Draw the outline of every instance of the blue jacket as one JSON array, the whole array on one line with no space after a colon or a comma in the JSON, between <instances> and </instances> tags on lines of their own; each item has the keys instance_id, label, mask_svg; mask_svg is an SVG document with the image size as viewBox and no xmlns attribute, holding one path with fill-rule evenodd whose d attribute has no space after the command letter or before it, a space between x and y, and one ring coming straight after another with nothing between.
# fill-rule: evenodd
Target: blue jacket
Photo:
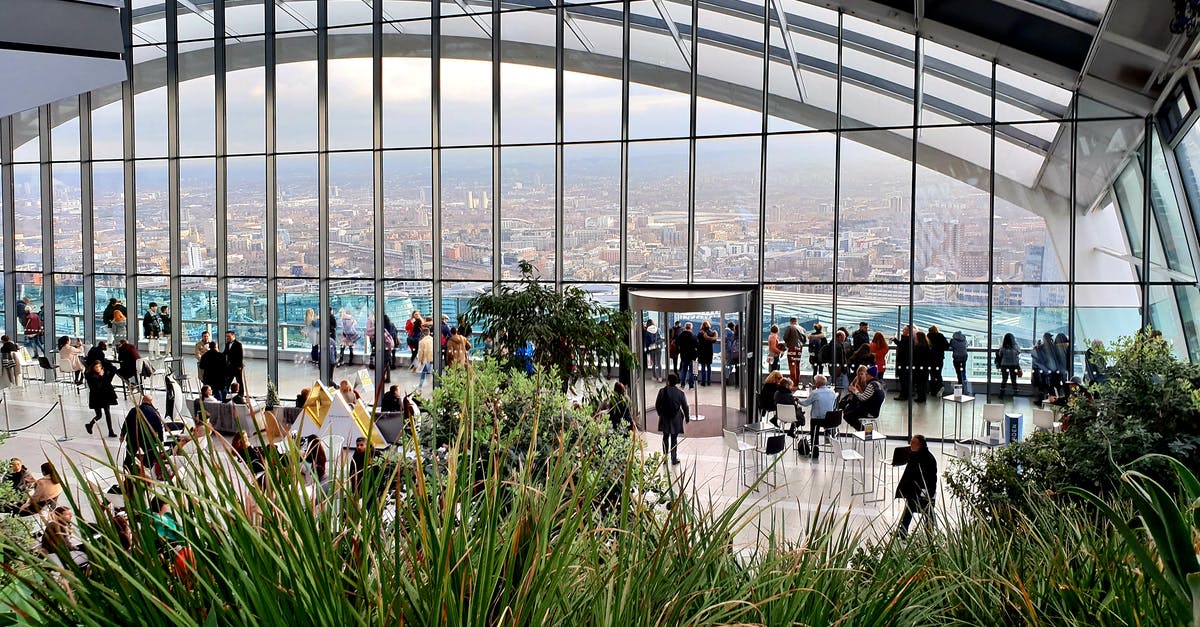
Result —
<instances>
[{"instance_id":1,"label":"blue jacket","mask_svg":"<svg viewBox=\"0 0 1200 627\"><path fill-rule=\"evenodd\" d=\"M818 420L823 419L828 412L836 409L837 395L829 386L823 386L818 388L814 388L807 399L798 400L798 404L802 406L811 406L810 415L813 420Z\"/></svg>"}]
</instances>

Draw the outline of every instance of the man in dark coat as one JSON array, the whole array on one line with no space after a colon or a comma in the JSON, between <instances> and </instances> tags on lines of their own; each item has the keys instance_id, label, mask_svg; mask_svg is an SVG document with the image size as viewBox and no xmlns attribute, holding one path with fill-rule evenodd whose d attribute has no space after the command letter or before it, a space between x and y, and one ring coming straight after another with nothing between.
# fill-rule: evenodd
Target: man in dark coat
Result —
<instances>
[{"instance_id":1,"label":"man in dark coat","mask_svg":"<svg viewBox=\"0 0 1200 627\"><path fill-rule=\"evenodd\" d=\"M853 333L852 338L852 348L856 350L859 346L866 345L870 342L870 337L869 326L867 322L860 322L858 330Z\"/></svg>"},{"instance_id":2,"label":"man in dark coat","mask_svg":"<svg viewBox=\"0 0 1200 627\"><path fill-rule=\"evenodd\" d=\"M209 342L209 349L199 358L198 367L203 373L202 383L212 388L214 396L220 401L224 401L226 397L226 364L224 355L216 350L216 342Z\"/></svg>"},{"instance_id":3,"label":"man in dark coat","mask_svg":"<svg viewBox=\"0 0 1200 627\"><path fill-rule=\"evenodd\" d=\"M690 389L695 387L695 362L698 353L699 343L693 331L693 324L689 322L684 325L683 329L675 338L676 349L679 360L678 377L682 384L687 384Z\"/></svg>"},{"instance_id":4,"label":"man in dark coat","mask_svg":"<svg viewBox=\"0 0 1200 627\"><path fill-rule=\"evenodd\" d=\"M938 473L936 459L929 450L924 435L914 434L910 441L911 454L896 488L895 498L905 498L905 507L896 532L897 537L902 538L906 536L914 513L922 513L925 525L931 530L935 524L934 503L936 495Z\"/></svg>"},{"instance_id":5,"label":"man in dark coat","mask_svg":"<svg viewBox=\"0 0 1200 627\"><path fill-rule=\"evenodd\" d=\"M913 335L911 326L906 325L903 329L900 337L890 339L896 346L896 370L901 390L895 400L907 400L911 394L912 376Z\"/></svg>"},{"instance_id":6,"label":"man in dark coat","mask_svg":"<svg viewBox=\"0 0 1200 627\"><path fill-rule=\"evenodd\" d=\"M116 352L117 356L118 366L117 374L123 379L127 381L134 381L138 375L137 368L137 362L141 359L140 354L136 347L132 343L122 339L118 341Z\"/></svg>"},{"instance_id":7,"label":"man in dark coat","mask_svg":"<svg viewBox=\"0 0 1200 627\"><path fill-rule=\"evenodd\" d=\"M163 423L150 395L144 395L140 405L129 412L120 432L120 441L127 444L126 468L134 469L134 459L140 459L146 469L152 468L159 461L164 432Z\"/></svg>"},{"instance_id":8,"label":"man in dark coat","mask_svg":"<svg viewBox=\"0 0 1200 627\"><path fill-rule=\"evenodd\" d=\"M683 433L685 423L690 422L690 414L686 396L682 390L677 387L680 378L672 372L668 377L667 385L659 391L655 404L655 408L659 418L659 429L662 435L664 457L669 458L672 465L676 465L680 463L677 457L678 434Z\"/></svg>"},{"instance_id":9,"label":"man in dark coat","mask_svg":"<svg viewBox=\"0 0 1200 627\"><path fill-rule=\"evenodd\" d=\"M237 338L235 332L231 330L226 330L226 347L224 353L227 370L225 374L226 379L236 381L240 390L245 391L245 385L243 377L244 361L244 356L242 344Z\"/></svg>"}]
</instances>

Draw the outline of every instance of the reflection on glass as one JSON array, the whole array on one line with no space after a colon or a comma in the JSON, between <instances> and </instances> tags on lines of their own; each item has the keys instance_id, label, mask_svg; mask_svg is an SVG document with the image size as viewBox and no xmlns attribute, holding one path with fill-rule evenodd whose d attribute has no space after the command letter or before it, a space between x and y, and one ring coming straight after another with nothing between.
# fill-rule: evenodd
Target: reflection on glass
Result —
<instances>
[{"instance_id":1,"label":"reflection on glass","mask_svg":"<svg viewBox=\"0 0 1200 627\"><path fill-rule=\"evenodd\" d=\"M768 70L768 131L801 130L809 128L830 129L836 127L838 46L837 35L839 17L836 12L797 0L783 0L768 4L771 18L770 36L770 64ZM787 25L787 38L784 37L784 21ZM778 10L782 6L782 22Z\"/></svg>"},{"instance_id":2,"label":"reflection on glass","mask_svg":"<svg viewBox=\"0 0 1200 627\"><path fill-rule=\"evenodd\" d=\"M212 155L215 151L216 122L215 117L215 80L212 74L211 60L201 61L197 58L211 49L206 47L202 50L180 56L180 72L182 77L194 72L197 77L186 80L181 79L179 86L179 150L181 155Z\"/></svg>"},{"instance_id":3,"label":"reflection on glass","mask_svg":"<svg viewBox=\"0 0 1200 627\"><path fill-rule=\"evenodd\" d=\"M319 273L319 230L313 227L313 217L319 214L318 163L316 155L305 154L301 155L281 155L276 160L277 220L275 225L276 249L276 273L282 277L316 277Z\"/></svg>"},{"instance_id":4,"label":"reflection on glass","mask_svg":"<svg viewBox=\"0 0 1200 627\"><path fill-rule=\"evenodd\" d=\"M839 280L846 282L905 283L910 280L911 186L911 142L890 131L866 131L843 134L842 138L841 163L840 216L838 238L839 257L837 269ZM907 288L897 291L892 285L871 286L864 296L877 298L888 303L907 302Z\"/></svg>"},{"instance_id":5,"label":"reflection on glass","mask_svg":"<svg viewBox=\"0 0 1200 627\"><path fill-rule=\"evenodd\" d=\"M133 86L134 94L134 132L135 154L138 158L155 157L165 157L167 153L167 97L165 56L147 59L142 49L135 49L134 54Z\"/></svg>"},{"instance_id":6,"label":"reflection on glass","mask_svg":"<svg viewBox=\"0 0 1200 627\"><path fill-rule=\"evenodd\" d=\"M842 47L842 84L841 89L842 121L843 127L911 126L913 122L915 39L912 35L845 14L843 21L844 40Z\"/></svg>"},{"instance_id":7,"label":"reflection on glass","mask_svg":"<svg viewBox=\"0 0 1200 627\"><path fill-rule=\"evenodd\" d=\"M484 35L479 24L469 17L442 20L442 37L460 35L466 38L453 47L446 38L442 40L441 77L441 140L443 145L479 145L492 143L492 69L490 36ZM462 48L470 48L470 60L459 57L468 51Z\"/></svg>"},{"instance_id":8,"label":"reflection on glass","mask_svg":"<svg viewBox=\"0 0 1200 627\"><path fill-rule=\"evenodd\" d=\"M260 276L266 273L265 248L271 241L265 214L265 162L263 157L239 157L227 159L227 178L228 182L226 212L227 271L232 276L244 275Z\"/></svg>"},{"instance_id":9,"label":"reflection on glass","mask_svg":"<svg viewBox=\"0 0 1200 627\"><path fill-rule=\"evenodd\" d=\"M42 240L41 185L40 168L36 165L17 165L12 167L13 177L14 221L13 225L14 237L12 244L15 256L15 270L35 271L42 269Z\"/></svg>"},{"instance_id":10,"label":"reflection on glass","mask_svg":"<svg viewBox=\"0 0 1200 627\"><path fill-rule=\"evenodd\" d=\"M83 239L80 179L80 167L76 164L56 164L53 168L53 238L52 242L55 272L83 272L82 243Z\"/></svg>"},{"instance_id":11,"label":"reflection on glass","mask_svg":"<svg viewBox=\"0 0 1200 627\"><path fill-rule=\"evenodd\" d=\"M179 162L179 204L180 210L179 231L180 243L179 248L181 273L185 274L214 276L216 272L216 167L214 159L186 159Z\"/></svg>"},{"instance_id":12,"label":"reflection on glass","mask_svg":"<svg viewBox=\"0 0 1200 627\"><path fill-rule=\"evenodd\" d=\"M758 280L758 251L761 139L761 137L697 140L695 158L694 281L746 282Z\"/></svg>"},{"instance_id":13,"label":"reflection on glass","mask_svg":"<svg viewBox=\"0 0 1200 627\"><path fill-rule=\"evenodd\" d=\"M770 280L830 281L832 276L834 236L833 229L836 136L827 133L768 136L767 151L764 278ZM793 228L789 225L803 225L803 228Z\"/></svg>"},{"instance_id":14,"label":"reflection on glass","mask_svg":"<svg viewBox=\"0 0 1200 627\"><path fill-rule=\"evenodd\" d=\"M384 154L383 166L384 250L384 276L415 279L431 276L433 259L432 240L432 164L431 153L425 150L388 152Z\"/></svg>"},{"instance_id":15,"label":"reflection on glass","mask_svg":"<svg viewBox=\"0 0 1200 627\"><path fill-rule=\"evenodd\" d=\"M374 223L372 157L371 153L338 153L329 156L329 272L331 277L369 277L374 275Z\"/></svg>"},{"instance_id":16,"label":"reflection on glass","mask_svg":"<svg viewBox=\"0 0 1200 627\"><path fill-rule=\"evenodd\" d=\"M555 152L551 146L505 148L501 154L500 204L501 240L500 270L502 279L511 279L520 277L518 261L529 261L533 266L535 273L545 279L553 278L555 273Z\"/></svg>"},{"instance_id":17,"label":"reflection on glass","mask_svg":"<svg viewBox=\"0 0 1200 627\"><path fill-rule=\"evenodd\" d=\"M491 279L493 259L492 234L492 169L491 150L486 148L445 150L441 154L442 194L441 198L442 260L442 273L446 279Z\"/></svg>"},{"instance_id":18,"label":"reflection on glass","mask_svg":"<svg viewBox=\"0 0 1200 627\"><path fill-rule=\"evenodd\" d=\"M40 159L39 110L34 108L16 114L12 116L13 161L17 163L26 162L37 163Z\"/></svg>"},{"instance_id":19,"label":"reflection on glass","mask_svg":"<svg viewBox=\"0 0 1200 627\"><path fill-rule=\"evenodd\" d=\"M627 280L635 282L686 282L688 278L688 250L689 170L687 141L635 142L628 147L627 209Z\"/></svg>"},{"instance_id":20,"label":"reflection on glass","mask_svg":"<svg viewBox=\"0 0 1200 627\"><path fill-rule=\"evenodd\" d=\"M619 144L565 145L563 151L563 275L565 279L585 281L608 281L620 279L620 165L621 153Z\"/></svg>"}]
</instances>

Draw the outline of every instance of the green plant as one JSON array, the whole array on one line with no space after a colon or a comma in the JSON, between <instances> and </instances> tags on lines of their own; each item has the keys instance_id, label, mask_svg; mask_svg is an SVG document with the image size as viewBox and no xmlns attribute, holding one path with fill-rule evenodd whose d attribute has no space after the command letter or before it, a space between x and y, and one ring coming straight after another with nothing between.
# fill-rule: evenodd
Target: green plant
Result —
<instances>
[{"instance_id":1,"label":"green plant","mask_svg":"<svg viewBox=\"0 0 1200 627\"><path fill-rule=\"evenodd\" d=\"M1145 456L1171 467L1182 490L1182 497L1176 500L1166 486L1144 473L1126 469L1121 476L1124 493L1131 499L1137 515L1137 525L1131 525L1128 518L1099 496L1082 489L1071 489L1072 493L1084 498L1102 512L1128 545L1146 577L1162 593L1179 622L1200 626L1200 563L1196 551L1196 537L1200 527L1200 482L1193 471L1178 459L1162 455ZM1153 542L1149 547L1145 543L1146 538Z\"/></svg>"},{"instance_id":2,"label":"green plant","mask_svg":"<svg viewBox=\"0 0 1200 627\"><path fill-rule=\"evenodd\" d=\"M265 406L265 410L271 410L280 405L280 400L277 387L273 381L267 380L267 388Z\"/></svg>"},{"instance_id":3,"label":"green plant","mask_svg":"<svg viewBox=\"0 0 1200 627\"><path fill-rule=\"evenodd\" d=\"M519 263L522 277L517 283L502 283L491 292L473 298L466 319L481 329L481 334L489 344L489 354L516 369L526 369L525 356L526 346L532 346L532 364L543 367L561 380L561 390L566 391L573 382L602 378L607 366L633 365L633 354L629 346L629 337L632 321L629 312L615 311L595 301L585 290L573 285L564 286L559 290L535 277L531 263L523 260Z\"/></svg>"}]
</instances>

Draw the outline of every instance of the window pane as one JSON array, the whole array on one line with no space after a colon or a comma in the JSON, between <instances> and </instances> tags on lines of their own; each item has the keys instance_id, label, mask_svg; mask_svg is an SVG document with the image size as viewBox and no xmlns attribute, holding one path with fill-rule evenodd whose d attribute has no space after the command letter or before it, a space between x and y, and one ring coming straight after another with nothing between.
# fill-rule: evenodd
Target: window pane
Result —
<instances>
[{"instance_id":1,"label":"window pane","mask_svg":"<svg viewBox=\"0 0 1200 627\"><path fill-rule=\"evenodd\" d=\"M384 54L382 65L383 137L385 147L431 146L431 51L428 36L430 29L429 22L403 23L404 34L413 36L399 36L385 29Z\"/></svg>"},{"instance_id":2,"label":"window pane","mask_svg":"<svg viewBox=\"0 0 1200 627\"><path fill-rule=\"evenodd\" d=\"M280 63L277 67L276 100L276 140L279 151L297 151L316 150L317 144L317 62L309 60L285 62L292 58L312 59L316 54L316 39L305 37L277 39L277 51Z\"/></svg>"},{"instance_id":3,"label":"window pane","mask_svg":"<svg viewBox=\"0 0 1200 627\"><path fill-rule=\"evenodd\" d=\"M123 154L123 106L121 86L115 85L92 92L91 101L92 110L91 129L92 155L93 159L104 159L121 158Z\"/></svg>"},{"instance_id":4,"label":"window pane","mask_svg":"<svg viewBox=\"0 0 1200 627\"><path fill-rule=\"evenodd\" d=\"M70 97L51 104L51 129L52 147L51 152L53 161L71 161L80 159L80 129L78 113L78 105L79 101L77 97Z\"/></svg>"},{"instance_id":5,"label":"window pane","mask_svg":"<svg viewBox=\"0 0 1200 627\"><path fill-rule=\"evenodd\" d=\"M94 336L96 340L107 340L111 342L115 339L113 335L113 329L104 325L103 318L103 312L113 298L123 301L127 300L125 279L124 275L97 275L95 279L96 293L94 303L95 310L94 315Z\"/></svg>"},{"instance_id":6,"label":"window pane","mask_svg":"<svg viewBox=\"0 0 1200 627\"><path fill-rule=\"evenodd\" d=\"M694 280L734 282L758 281L759 204L761 175L760 170L762 143L760 136L759 137L697 140L695 161Z\"/></svg>"},{"instance_id":7,"label":"window pane","mask_svg":"<svg viewBox=\"0 0 1200 627\"><path fill-rule=\"evenodd\" d=\"M543 279L552 279L555 274L555 152L552 146L504 148L501 155L500 215L501 221L501 279L515 279L520 277L518 262L522 260L530 262Z\"/></svg>"},{"instance_id":8,"label":"window pane","mask_svg":"<svg viewBox=\"0 0 1200 627\"><path fill-rule=\"evenodd\" d=\"M83 277L79 274L55 274L54 279L54 338L63 336L78 337L83 337L85 333L83 315ZM47 348L57 347L57 339L47 338Z\"/></svg>"},{"instance_id":9,"label":"window pane","mask_svg":"<svg viewBox=\"0 0 1200 627\"><path fill-rule=\"evenodd\" d=\"M330 58L329 63L329 149L363 149L372 147L372 100L373 96L372 81L372 58L359 56L351 58ZM356 49L351 45L362 35L338 34L331 30L330 36L331 56L360 54L365 51ZM350 39L342 42L342 37ZM370 53L369 47L365 52Z\"/></svg>"},{"instance_id":10,"label":"window pane","mask_svg":"<svg viewBox=\"0 0 1200 627\"><path fill-rule=\"evenodd\" d=\"M167 274L169 254L168 189L167 162L160 160L155 161L140 161L135 163L136 205L136 228L137 274Z\"/></svg>"},{"instance_id":11,"label":"window pane","mask_svg":"<svg viewBox=\"0 0 1200 627\"><path fill-rule=\"evenodd\" d=\"M269 241L265 212L265 163L263 157L239 157L227 159L227 178L228 182L226 216L227 224L227 270L230 276L261 276L265 274L265 247Z\"/></svg>"},{"instance_id":12,"label":"window pane","mask_svg":"<svg viewBox=\"0 0 1200 627\"><path fill-rule=\"evenodd\" d=\"M419 278L432 276L432 170L431 153L425 150L385 152L383 163L385 277Z\"/></svg>"},{"instance_id":13,"label":"window pane","mask_svg":"<svg viewBox=\"0 0 1200 627\"><path fill-rule=\"evenodd\" d=\"M618 280L620 268L620 193L621 189L620 172L621 149L619 144L563 146L563 276L569 280L592 281Z\"/></svg>"},{"instance_id":14,"label":"window pane","mask_svg":"<svg viewBox=\"0 0 1200 627\"><path fill-rule=\"evenodd\" d=\"M953 147L960 143L978 141L981 134L986 138L991 135L989 129L972 127L921 128L917 150L919 165L916 174L914 263L916 280L928 282L988 281L989 277L989 242L991 235L990 196L990 159L978 164L951 156Z\"/></svg>"},{"instance_id":15,"label":"window pane","mask_svg":"<svg viewBox=\"0 0 1200 627\"><path fill-rule=\"evenodd\" d=\"M318 163L316 155L306 154L302 155L280 155L276 161L277 187L276 260L276 273L282 277L318 277L320 260L319 231L311 226L313 218L319 214Z\"/></svg>"},{"instance_id":16,"label":"window pane","mask_svg":"<svg viewBox=\"0 0 1200 627\"><path fill-rule=\"evenodd\" d=\"M913 126L913 117L915 40L912 35L865 20L846 15L843 19L842 72L842 123L844 127Z\"/></svg>"},{"instance_id":17,"label":"window pane","mask_svg":"<svg viewBox=\"0 0 1200 627\"><path fill-rule=\"evenodd\" d=\"M840 250L837 269L839 280L846 282L865 281L886 283L909 281L911 214L911 140L891 131L864 131L844 134L842 140L840 206L838 244Z\"/></svg>"},{"instance_id":18,"label":"window pane","mask_svg":"<svg viewBox=\"0 0 1200 627\"><path fill-rule=\"evenodd\" d=\"M1147 151L1136 143L1145 127L1143 120L1114 120L1110 121L1082 121L1077 124L1074 175L1076 199L1074 241L1070 242L1069 227L1064 216L1048 234L1064 260L1070 258L1070 244L1074 246L1075 280L1081 282L1135 282L1139 280L1140 264L1121 257L1132 253L1140 258L1146 229L1153 233L1157 230L1153 213L1150 224L1144 224L1144 204L1141 164ZM1043 177L1043 187L1053 190L1065 216L1071 178L1069 155L1063 146L1071 143L1064 139L1059 142ZM1161 260L1162 248L1152 237L1151 261ZM1110 209L1111 190L1119 204ZM1067 278L1066 263L1062 267L1063 279Z\"/></svg>"},{"instance_id":19,"label":"window pane","mask_svg":"<svg viewBox=\"0 0 1200 627\"><path fill-rule=\"evenodd\" d=\"M83 242L80 178L80 168L78 164L56 164L53 168L53 235L54 266L55 272L63 272L78 273L83 271L82 240Z\"/></svg>"},{"instance_id":20,"label":"window pane","mask_svg":"<svg viewBox=\"0 0 1200 627\"><path fill-rule=\"evenodd\" d=\"M227 143L229 154L261 152L265 149L266 112L265 107L265 75L262 67L263 59L263 48L258 44L252 52L239 47L240 54L247 57L244 62L249 66L244 69L233 69L232 65L226 76ZM231 47L227 45L227 54L232 54Z\"/></svg>"},{"instance_id":21,"label":"window pane","mask_svg":"<svg viewBox=\"0 0 1200 627\"><path fill-rule=\"evenodd\" d=\"M211 42L204 42L193 52L181 54L179 60L180 72L179 95L179 150L181 155L212 155L215 151L215 81L212 75Z\"/></svg>"},{"instance_id":22,"label":"window pane","mask_svg":"<svg viewBox=\"0 0 1200 627\"><path fill-rule=\"evenodd\" d=\"M604 58L620 58L623 45L623 36L621 31L622 5L608 5L564 10L568 21L564 28L563 119L563 132L566 141L618 140L621 135L621 71L619 65ZM602 21L588 17L593 15L606 16L616 21Z\"/></svg>"},{"instance_id":23,"label":"window pane","mask_svg":"<svg viewBox=\"0 0 1200 627\"><path fill-rule=\"evenodd\" d=\"M374 226L372 157L371 153L341 153L329 155L329 268L331 277L369 277L374 275Z\"/></svg>"},{"instance_id":24,"label":"window pane","mask_svg":"<svg viewBox=\"0 0 1200 627\"><path fill-rule=\"evenodd\" d=\"M1152 240L1161 251L1161 258L1152 260L1164 262L1169 269L1191 277L1195 277L1195 270L1192 263L1191 253L1183 221L1183 216L1168 169L1162 145L1157 133L1150 133L1151 143L1150 151L1151 195L1151 205L1157 229L1153 234ZM1152 266L1151 280L1167 281L1180 276L1156 271L1162 263Z\"/></svg>"},{"instance_id":25,"label":"window pane","mask_svg":"<svg viewBox=\"0 0 1200 627\"><path fill-rule=\"evenodd\" d=\"M125 220L124 165L119 162L102 162L93 164L93 204L94 266L97 272L106 273L123 273L125 269Z\"/></svg>"},{"instance_id":26,"label":"window pane","mask_svg":"<svg viewBox=\"0 0 1200 627\"><path fill-rule=\"evenodd\" d=\"M923 39L922 85L922 103L921 124L986 123L991 119L992 95L992 63L984 59Z\"/></svg>"},{"instance_id":27,"label":"window pane","mask_svg":"<svg viewBox=\"0 0 1200 627\"><path fill-rule=\"evenodd\" d=\"M42 269L42 255L41 184L40 167L36 165L17 165L12 167L13 176L14 214L14 222L13 227L16 270L38 271Z\"/></svg>"},{"instance_id":28,"label":"window pane","mask_svg":"<svg viewBox=\"0 0 1200 627\"><path fill-rule=\"evenodd\" d=\"M39 115L38 109L34 108L12 115L13 148L13 161L17 163L25 162L36 163L41 160L40 156Z\"/></svg>"},{"instance_id":29,"label":"window pane","mask_svg":"<svg viewBox=\"0 0 1200 627\"><path fill-rule=\"evenodd\" d=\"M223 330L231 329L235 331L246 352L246 361L244 374L247 390L250 395L260 396L266 393L266 361L262 358L267 343L266 328L266 279L230 279L228 286L228 321ZM226 343L222 333L218 340L218 347L224 350Z\"/></svg>"},{"instance_id":30,"label":"window pane","mask_svg":"<svg viewBox=\"0 0 1200 627\"><path fill-rule=\"evenodd\" d=\"M709 29L722 35L722 41L719 45L710 37L701 37L697 47L697 68L696 87L697 91L696 132L701 135L758 132L762 129L761 98L744 98L744 92L761 93L763 77L763 23L765 6L762 0L747 4L746 13L736 16L702 7L698 12L698 27L702 33Z\"/></svg>"},{"instance_id":31,"label":"window pane","mask_svg":"<svg viewBox=\"0 0 1200 627\"><path fill-rule=\"evenodd\" d=\"M669 2L656 3L649 0L638 0L630 4L631 18L629 50L630 57L629 82L629 134L630 138L685 137L690 133L690 106L691 6L685 3ZM679 41L674 38L669 23L680 33ZM665 17L657 7L666 9Z\"/></svg>"},{"instance_id":32,"label":"window pane","mask_svg":"<svg viewBox=\"0 0 1200 627\"><path fill-rule=\"evenodd\" d=\"M483 145L492 143L492 70L490 37L472 17L458 17L442 20L441 97L441 141L443 145ZM486 18L479 19L490 28L490 20Z\"/></svg>"},{"instance_id":33,"label":"window pane","mask_svg":"<svg viewBox=\"0 0 1200 627\"><path fill-rule=\"evenodd\" d=\"M501 135L503 143L549 142L555 139L556 104L554 41L557 15L552 11L522 11L502 14L501 29L502 34L500 75L501 93Z\"/></svg>"},{"instance_id":34,"label":"window pane","mask_svg":"<svg viewBox=\"0 0 1200 627\"><path fill-rule=\"evenodd\" d=\"M160 56L156 47L134 49L133 83L134 89L134 125L135 155L140 158L155 157L165 157L167 153L167 97L165 56Z\"/></svg>"},{"instance_id":35,"label":"window pane","mask_svg":"<svg viewBox=\"0 0 1200 627\"><path fill-rule=\"evenodd\" d=\"M442 272L444 278L490 280L492 273L493 254L492 237L493 232L491 196L492 192L492 161L490 148L443 150L441 156L442 192L441 196Z\"/></svg>"},{"instance_id":36,"label":"window pane","mask_svg":"<svg viewBox=\"0 0 1200 627\"><path fill-rule=\"evenodd\" d=\"M317 280L305 279L280 279L277 289L277 305L279 333L277 344L280 354L281 364L289 360L289 355L300 362L309 364L310 369L304 372L307 376L307 381L299 381L298 384L311 384L312 380L319 377L318 371L312 367L312 349L320 346L319 286ZM307 323L309 317L317 324L316 328Z\"/></svg>"},{"instance_id":37,"label":"window pane","mask_svg":"<svg viewBox=\"0 0 1200 627\"><path fill-rule=\"evenodd\" d=\"M179 163L180 175L180 266L183 274L212 276L216 275L216 192L215 188L216 167L214 159L183 159Z\"/></svg>"},{"instance_id":38,"label":"window pane","mask_svg":"<svg viewBox=\"0 0 1200 627\"><path fill-rule=\"evenodd\" d=\"M832 281L834 234L833 224L836 138L832 133L807 134L768 136L767 152L766 213L764 271L768 280L795 281Z\"/></svg>"},{"instance_id":39,"label":"window pane","mask_svg":"<svg viewBox=\"0 0 1200 627\"><path fill-rule=\"evenodd\" d=\"M768 131L800 130L809 128L830 129L836 127L838 43L838 16L836 12L822 7L813 6L799 0L783 0L770 3L771 26L770 31L770 65L768 71ZM777 8L783 8L788 35L797 63L793 66Z\"/></svg>"},{"instance_id":40,"label":"window pane","mask_svg":"<svg viewBox=\"0 0 1200 627\"><path fill-rule=\"evenodd\" d=\"M338 363L348 366L367 364L367 357L365 347L368 322L374 323L374 287L372 281L361 281L344 280L331 283L330 305L336 322L334 329L335 340L338 350ZM335 379L342 376L335 373Z\"/></svg>"},{"instance_id":41,"label":"window pane","mask_svg":"<svg viewBox=\"0 0 1200 627\"><path fill-rule=\"evenodd\" d=\"M687 141L633 143L628 146L627 280L633 282L663 281L668 282L687 282L688 252L689 162Z\"/></svg>"}]
</instances>

